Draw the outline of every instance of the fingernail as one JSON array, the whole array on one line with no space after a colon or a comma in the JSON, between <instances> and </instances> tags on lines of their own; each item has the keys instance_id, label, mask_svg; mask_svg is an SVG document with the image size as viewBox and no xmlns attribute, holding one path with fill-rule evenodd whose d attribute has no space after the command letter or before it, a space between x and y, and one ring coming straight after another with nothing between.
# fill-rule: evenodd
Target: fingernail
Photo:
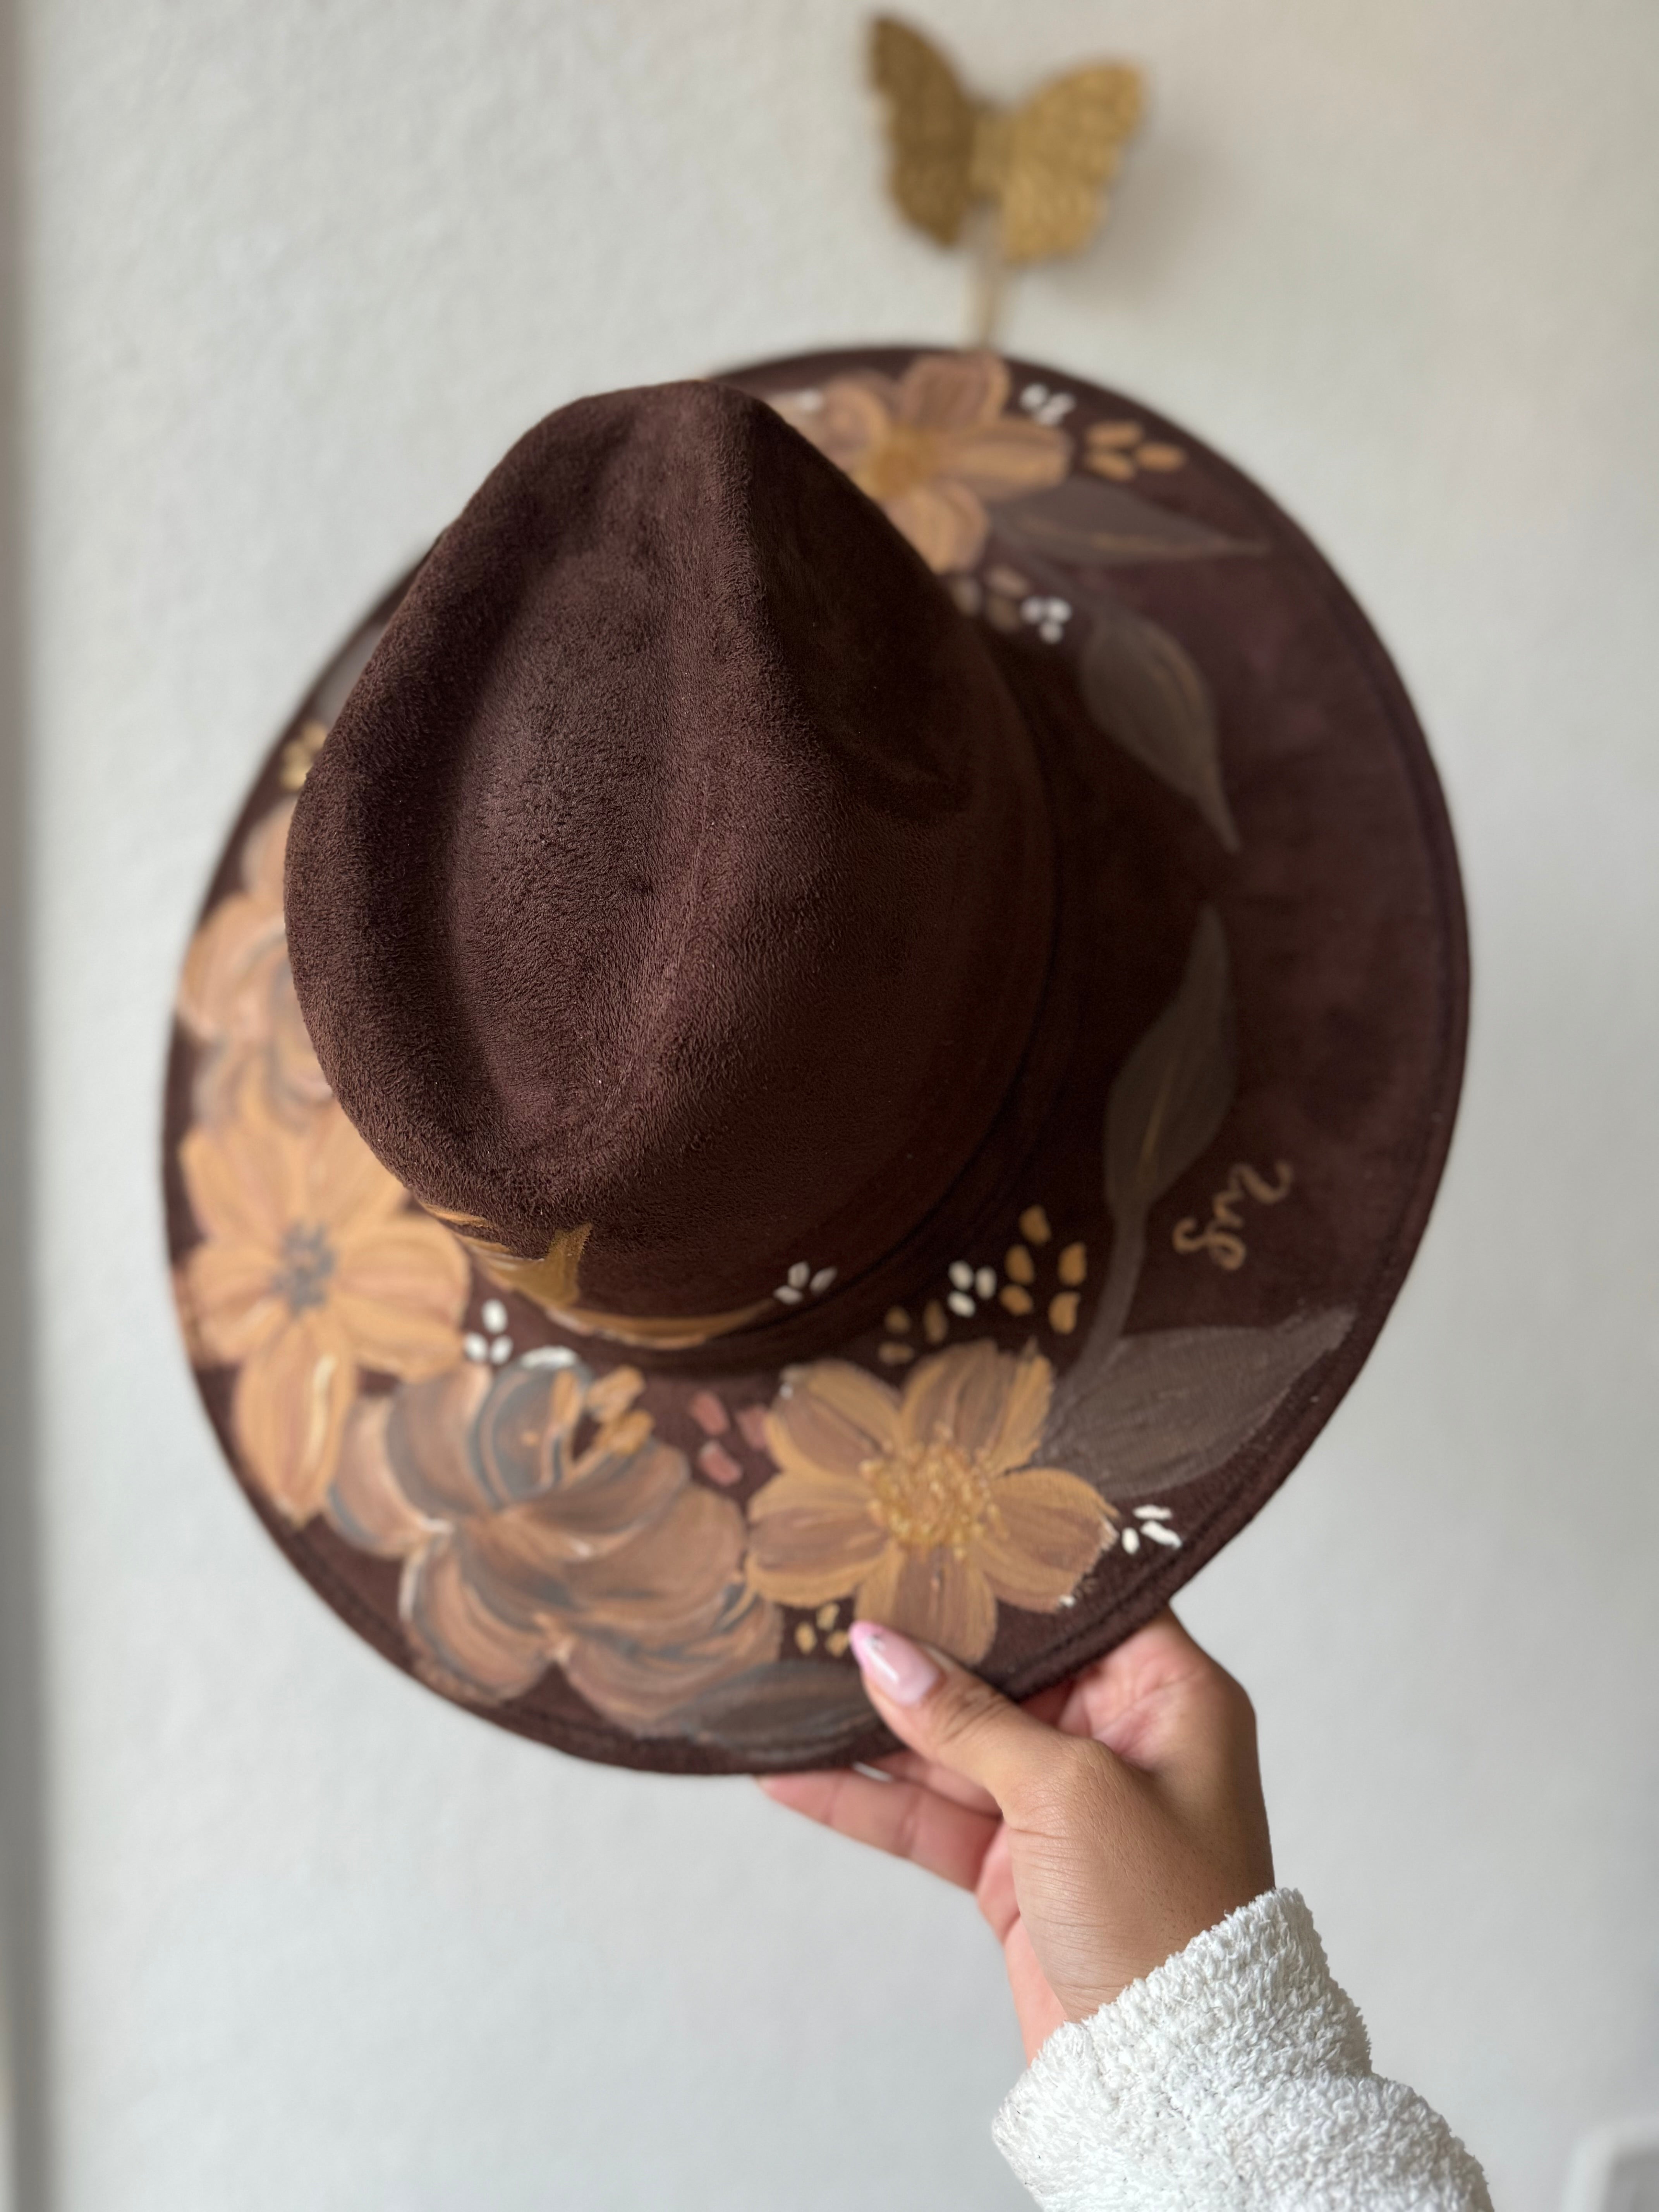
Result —
<instances>
[{"instance_id":1,"label":"fingernail","mask_svg":"<svg viewBox=\"0 0 1659 2212\"><path fill-rule=\"evenodd\" d=\"M850 1647L863 1674L894 1704L907 1707L921 1702L939 1678L939 1669L918 1647L896 1632L872 1622L859 1621L853 1626L849 1636Z\"/></svg>"}]
</instances>

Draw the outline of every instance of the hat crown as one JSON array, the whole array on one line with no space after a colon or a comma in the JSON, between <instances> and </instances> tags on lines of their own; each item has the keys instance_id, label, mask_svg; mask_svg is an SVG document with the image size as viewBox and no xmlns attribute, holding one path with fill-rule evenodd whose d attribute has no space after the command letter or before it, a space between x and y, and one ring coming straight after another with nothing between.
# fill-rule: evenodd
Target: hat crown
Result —
<instances>
[{"instance_id":1,"label":"hat crown","mask_svg":"<svg viewBox=\"0 0 1659 2212\"><path fill-rule=\"evenodd\" d=\"M880 511L760 401L718 385L685 383L588 398L548 417L513 449L434 547L347 702L302 791L289 842L286 906L295 982L325 1073L370 1145L416 1195L529 1262L553 1255L550 1304L716 1329L757 1316L792 1272L844 1281L890 1251L943 1197L990 1124L1018 1067L1041 994L1052 915L1050 830L1029 733L971 627Z\"/></svg>"}]
</instances>

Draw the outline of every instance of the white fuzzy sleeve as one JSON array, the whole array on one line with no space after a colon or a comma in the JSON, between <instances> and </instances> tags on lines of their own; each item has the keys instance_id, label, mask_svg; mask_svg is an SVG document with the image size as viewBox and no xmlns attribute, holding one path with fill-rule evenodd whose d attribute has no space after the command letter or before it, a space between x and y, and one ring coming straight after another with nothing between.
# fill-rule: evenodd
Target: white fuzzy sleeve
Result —
<instances>
[{"instance_id":1,"label":"white fuzzy sleeve","mask_svg":"<svg viewBox=\"0 0 1659 2212\"><path fill-rule=\"evenodd\" d=\"M993 2130L998 2146L1044 2212L1492 2212L1481 2170L1442 2120L1413 2090L1373 2074L1366 2032L1353 2003L1331 1978L1321 1942L1301 1896L1279 1888L1241 1908L1083 2023L1065 2025L1050 2038L1004 2104Z\"/></svg>"}]
</instances>

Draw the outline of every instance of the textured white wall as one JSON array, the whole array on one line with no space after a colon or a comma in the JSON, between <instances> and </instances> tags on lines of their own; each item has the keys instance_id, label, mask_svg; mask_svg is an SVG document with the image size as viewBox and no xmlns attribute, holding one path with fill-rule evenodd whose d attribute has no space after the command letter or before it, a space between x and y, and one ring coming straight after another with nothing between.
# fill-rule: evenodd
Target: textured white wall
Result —
<instances>
[{"instance_id":1,"label":"textured white wall","mask_svg":"<svg viewBox=\"0 0 1659 2212\"><path fill-rule=\"evenodd\" d=\"M994 1956L963 1901L787 1820L744 1784L672 1783L586 1768L491 1732L383 1668L289 1576L218 1466L176 1344L165 1288L154 1155L169 993L198 894L253 762L322 655L524 425L576 392L849 336L955 337L962 276L885 214L849 0L33 0L24 14L28 187L27 362L40 1477L45 1548L53 2145L62 2212L696 2207L992 2208L1022 2202L985 2133L1018 2060ZM1395 647L1435 740L1463 841L1478 963L1473 1058L1450 1176L1419 1267L1368 1374L1288 1490L1192 1591L1187 1613L1258 1695L1282 1875L1304 1886L1388 2068L1420 2085L1480 2151L1510 2212L1551 2207L1576 2130L1659 2102L1659 1284L1653 1097L1659 1079L1659 755L1654 735L1659 21L1649 0L928 0L927 13L992 88L1104 49L1149 64L1158 105L1102 247L1023 289L1009 336L1024 350L1143 393L1250 466L1325 544Z\"/></svg>"}]
</instances>

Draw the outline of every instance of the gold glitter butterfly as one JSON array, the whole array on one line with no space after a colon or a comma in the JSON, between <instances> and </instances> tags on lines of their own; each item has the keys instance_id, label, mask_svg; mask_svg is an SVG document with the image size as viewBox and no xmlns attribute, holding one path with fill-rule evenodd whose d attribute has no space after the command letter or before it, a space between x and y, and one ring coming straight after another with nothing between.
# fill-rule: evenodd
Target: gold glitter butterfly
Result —
<instances>
[{"instance_id":1,"label":"gold glitter butterfly","mask_svg":"<svg viewBox=\"0 0 1659 2212\"><path fill-rule=\"evenodd\" d=\"M872 25L871 75L885 106L890 153L890 188L904 217L945 246L957 243L966 227L979 228L981 259L993 271L1077 252L1087 242L1105 211L1105 191L1143 111L1143 83L1139 71L1124 64L1100 64L1073 70L1048 83L1018 107L1006 109L967 93L949 61L920 31L892 17L882 16Z\"/></svg>"}]
</instances>

